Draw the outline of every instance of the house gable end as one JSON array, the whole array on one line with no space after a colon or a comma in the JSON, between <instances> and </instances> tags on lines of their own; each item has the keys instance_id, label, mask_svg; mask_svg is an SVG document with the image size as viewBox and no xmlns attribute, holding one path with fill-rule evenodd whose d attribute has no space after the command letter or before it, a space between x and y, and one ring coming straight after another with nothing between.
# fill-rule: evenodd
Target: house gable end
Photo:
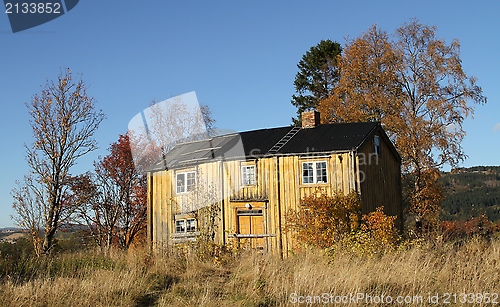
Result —
<instances>
[{"instance_id":1,"label":"house gable end","mask_svg":"<svg viewBox=\"0 0 500 307\"><path fill-rule=\"evenodd\" d=\"M357 150L364 148L364 146L373 146L373 140L375 135L378 135L382 140L386 144L394 158L400 162L401 162L401 157L397 150L385 131L382 127L380 123L377 123L377 125L373 127L373 128L365 137L358 147L354 148Z\"/></svg>"}]
</instances>

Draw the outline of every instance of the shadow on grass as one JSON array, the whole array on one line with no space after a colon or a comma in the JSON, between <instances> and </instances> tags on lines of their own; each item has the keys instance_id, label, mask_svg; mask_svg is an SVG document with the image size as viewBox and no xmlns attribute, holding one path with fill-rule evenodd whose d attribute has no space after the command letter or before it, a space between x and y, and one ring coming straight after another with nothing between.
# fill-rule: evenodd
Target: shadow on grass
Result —
<instances>
[{"instance_id":1,"label":"shadow on grass","mask_svg":"<svg viewBox=\"0 0 500 307\"><path fill-rule=\"evenodd\" d=\"M152 278L155 279L156 284L153 288L153 291L145 294L136 298L135 301L134 307L147 307L154 306L157 302L159 298L162 293L169 290L173 284L179 282L179 278L168 275L153 274Z\"/></svg>"}]
</instances>

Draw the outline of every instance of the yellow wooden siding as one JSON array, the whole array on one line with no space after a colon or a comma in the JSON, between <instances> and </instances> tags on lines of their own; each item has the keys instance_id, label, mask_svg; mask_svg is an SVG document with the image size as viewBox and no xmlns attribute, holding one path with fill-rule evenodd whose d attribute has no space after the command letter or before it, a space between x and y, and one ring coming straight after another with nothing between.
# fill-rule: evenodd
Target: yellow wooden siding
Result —
<instances>
[{"instance_id":1,"label":"yellow wooden siding","mask_svg":"<svg viewBox=\"0 0 500 307\"><path fill-rule=\"evenodd\" d=\"M355 189L355 174L352 168L352 154L348 152L319 157L303 157L293 156L279 157L280 191L281 204L280 208L281 214L281 225L284 226L286 222L286 215L288 211L293 210L295 211L300 209L300 203L302 199L314 193L324 192L331 195L334 191L341 191L346 194ZM321 162L323 161L327 162L327 169L328 183L307 184L302 183L302 162ZM293 233L283 233L282 243L283 245L283 253L293 249L295 243ZM275 221L278 221L279 216L275 216ZM342 156L342 161L338 158Z\"/></svg>"},{"instance_id":2,"label":"yellow wooden siding","mask_svg":"<svg viewBox=\"0 0 500 307\"><path fill-rule=\"evenodd\" d=\"M195 168L157 172L152 175L153 201L153 224L152 234L154 245L165 246L170 244L170 234L175 230L173 215L180 212L181 208L187 209L194 208L188 204L196 199L191 193L176 193L176 187L175 176L176 172L197 171L197 178L205 187L216 186L217 193L220 193L219 202L223 209L220 223L218 239L221 243L227 240L227 234L235 233L237 229L234 209L230 205L230 200L262 200L266 201L264 223L267 233L275 236L266 239L271 249L279 249L288 250L292 248L292 236L282 233L282 229L285 224L286 211L299 209L301 199L315 192L324 191L328 193L339 189L346 193L355 186L354 181L355 176L349 166L351 162L351 155L343 152L341 162L338 154L323 157L309 158L300 158L296 156L272 157L246 161L238 161L214 162L202 164ZM316 184L302 184L302 162L327 162L327 170L328 182ZM241 175L241 165L254 165L256 169L256 185L242 186ZM223 185L221 183L221 163L223 167L224 178Z\"/></svg>"},{"instance_id":3,"label":"yellow wooden siding","mask_svg":"<svg viewBox=\"0 0 500 307\"><path fill-rule=\"evenodd\" d=\"M286 213L290 210L299 210L301 199L313 193L324 191L329 194L339 190L345 193L358 188L358 175L355 171L355 165L369 176L359 184L362 199L367 206L366 210L372 211L381 203L385 203L389 212L395 212L400 201L400 194L394 193L400 178L394 178L394 173L400 174L399 163L389 151L388 145L382 142L382 162L375 169L373 165L358 165L359 157L355 157L352 152L336 153L321 157L278 156L242 161L216 161L196 166L199 181L207 187L215 188L221 213L217 237L218 243L225 243L235 239L230 236L238 232L238 222L235 207L244 207L246 202L263 208L263 231L271 236L261 239L267 248L285 253L294 247L293 235L282 231L285 224ZM171 232L175 231L174 222L174 215L180 207L184 206L193 199L188 193L180 195L176 194L175 179L175 170L155 172L150 178L152 191L149 195L154 198L150 201L153 208L151 220L153 224L152 231L153 245L159 247L170 245ZM328 182L315 184L302 184L302 162L318 162L327 161ZM242 185L241 165L255 165L256 184L246 186ZM372 147L368 141L360 153L369 154ZM192 168L176 171L184 171ZM395 204L389 206L389 202ZM397 195L387 195L392 193Z\"/></svg>"},{"instance_id":4,"label":"yellow wooden siding","mask_svg":"<svg viewBox=\"0 0 500 307\"><path fill-rule=\"evenodd\" d=\"M368 213L376 210L377 207L384 206L386 214L394 216L398 216L397 226L402 228L402 207L401 184L401 177L400 162L394 155L384 137L380 136L381 146L381 155L377 157L374 153L374 145L373 138L367 141L358 153L358 159L360 174L360 192L363 205L363 213Z\"/></svg>"}]
</instances>

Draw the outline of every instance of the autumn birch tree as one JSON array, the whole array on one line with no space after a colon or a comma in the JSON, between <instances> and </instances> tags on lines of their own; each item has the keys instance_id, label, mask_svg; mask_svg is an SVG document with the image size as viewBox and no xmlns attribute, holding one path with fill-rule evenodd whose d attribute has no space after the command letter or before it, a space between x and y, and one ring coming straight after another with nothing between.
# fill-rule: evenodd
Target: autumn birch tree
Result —
<instances>
[{"instance_id":1,"label":"autumn birch tree","mask_svg":"<svg viewBox=\"0 0 500 307\"><path fill-rule=\"evenodd\" d=\"M411 206L411 211L419 218L432 222L437 217L439 201L443 198L438 181L439 169L446 164L455 166L466 158L461 143L465 135L462 124L465 118L473 115L474 107L468 103L485 104L486 100L474 77L467 76L463 69L460 57L460 44L456 39L449 43L436 37L436 28L421 24L415 19L396 30L395 35L391 37L385 32L374 26L357 38L351 41L345 46L343 55L339 59L340 78L338 84L331 92L328 98L320 102L319 109L323 122L380 121L395 144L402 157L403 174L408 183L407 198Z\"/></svg>"},{"instance_id":2,"label":"autumn birch tree","mask_svg":"<svg viewBox=\"0 0 500 307\"><path fill-rule=\"evenodd\" d=\"M72 193L69 188L69 183L72 177L69 172L79 158L96 149L97 143L93 136L104 117L102 112L95 109L95 100L87 94L87 87L82 80L74 80L70 70L66 69L57 77L57 82L49 81L39 94L33 96L31 103L27 104L31 117L30 122L33 133L34 142L31 146L26 145L26 158L31 171L23 184L13 191L14 201L14 208L17 214L16 219L21 227L28 228L34 236L40 235L40 238L34 238L35 247L41 255L48 253L54 245L54 237L61 224L73 214L76 208L71 200Z\"/></svg>"}]
</instances>

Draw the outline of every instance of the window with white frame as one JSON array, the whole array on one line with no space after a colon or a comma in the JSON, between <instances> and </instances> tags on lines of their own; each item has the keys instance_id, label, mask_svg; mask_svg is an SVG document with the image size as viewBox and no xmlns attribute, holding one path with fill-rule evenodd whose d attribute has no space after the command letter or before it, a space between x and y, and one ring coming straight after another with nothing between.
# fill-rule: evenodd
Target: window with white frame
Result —
<instances>
[{"instance_id":1,"label":"window with white frame","mask_svg":"<svg viewBox=\"0 0 500 307\"><path fill-rule=\"evenodd\" d=\"M193 172L187 172L177 173L176 176L176 189L177 193L184 193L189 192L194 190L196 182L196 174L193 170Z\"/></svg>"},{"instance_id":2,"label":"window with white frame","mask_svg":"<svg viewBox=\"0 0 500 307\"><path fill-rule=\"evenodd\" d=\"M186 223L185 219L180 219L182 220L176 220L175 223L176 229L176 233L185 233L186 231Z\"/></svg>"},{"instance_id":3,"label":"window with white frame","mask_svg":"<svg viewBox=\"0 0 500 307\"><path fill-rule=\"evenodd\" d=\"M181 219L176 219L175 222L175 232L178 233L188 233L195 232L196 230L196 219L194 218L185 218Z\"/></svg>"},{"instance_id":4,"label":"window with white frame","mask_svg":"<svg viewBox=\"0 0 500 307\"><path fill-rule=\"evenodd\" d=\"M319 162L302 162L302 184L328 183L327 168L327 164L324 160Z\"/></svg>"},{"instance_id":5,"label":"window with white frame","mask_svg":"<svg viewBox=\"0 0 500 307\"><path fill-rule=\"evenodd\" d=\"M255 171L255 166L253 165L245 165L241 166L242 181L242 185L255 185L255 180L256 176Z\"/></svg>"},{"instance_id":6,"label":"window with white frame","mask_svg":"<svg viewBox=\"0 0 500 307\"><path fill-rule=\"evenodd\" d=\"M374 151L377 156L380 156L381 154L381 147L380 140L379 136L375 135L374 138Z\"/></svg>"},{"instance_id":7,"label":"window with white frame","mask_svg":"<svg viewBox=\"0 0 500 307\"><path fill-rule=\"evenodd\" d=\"M186 220L186 232L195 232L196 230L196 220L193 218L189 218L187 219Z\"/></svg>"}]
</instances>

